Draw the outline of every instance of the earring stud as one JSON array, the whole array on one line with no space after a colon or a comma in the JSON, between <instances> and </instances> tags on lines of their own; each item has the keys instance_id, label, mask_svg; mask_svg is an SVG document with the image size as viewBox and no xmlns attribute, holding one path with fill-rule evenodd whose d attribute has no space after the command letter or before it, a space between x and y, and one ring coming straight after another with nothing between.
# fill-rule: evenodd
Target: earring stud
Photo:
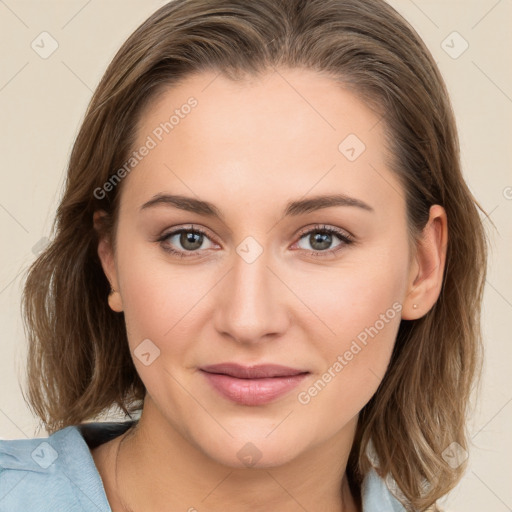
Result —
<instances>
[{"instance_id":1,"label":"earring stud","mask_svg":"<svg viewBox=\"0 0 512 512\"><path fill-rule=\"evenodd\" d=\"M413 309L417 309L418 307L418 305L417 304L413 304Z\"/></svg>"}]
</instances>

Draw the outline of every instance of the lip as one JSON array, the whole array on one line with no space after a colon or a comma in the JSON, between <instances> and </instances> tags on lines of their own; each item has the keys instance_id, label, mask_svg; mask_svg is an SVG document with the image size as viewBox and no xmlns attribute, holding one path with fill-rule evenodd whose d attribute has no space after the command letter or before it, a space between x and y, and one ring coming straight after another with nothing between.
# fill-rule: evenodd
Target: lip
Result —
<instances>
[{"instance_id":1,"label":"lip","mask_svg":"<svg viewBox=\"0 0 512 512\"><path fill-rule=\"evenodd\" d=\"M275 364L265 364L250 366L245 366L234 363L221 363L200 368L200 370L212 387L223 396L232 401L244 405L262 405L273 401L287 393L297 386L309 373L308 371Z\"/></svg>"}]
</instances>

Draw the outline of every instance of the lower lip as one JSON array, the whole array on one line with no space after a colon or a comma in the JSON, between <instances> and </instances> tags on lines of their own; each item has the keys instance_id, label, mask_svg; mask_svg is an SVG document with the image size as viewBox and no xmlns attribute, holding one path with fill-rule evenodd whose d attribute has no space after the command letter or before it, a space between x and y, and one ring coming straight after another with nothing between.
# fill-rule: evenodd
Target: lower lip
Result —
<instances>
[{"instance_id":1,"label":"lower lip","mask_svg":"<svg viewBox=\"0 0 512 512\"><path fill-rule=\"evenodd\" d=\"M287 393L300 384L300 383L307 375L306 373L285 377L280 377L249 379L236 378L228 375L210 373L202 371L203 374L215 390L228 399L234 402L244 405L262 405L271 402Z\"/></svg>"}]
</instances>

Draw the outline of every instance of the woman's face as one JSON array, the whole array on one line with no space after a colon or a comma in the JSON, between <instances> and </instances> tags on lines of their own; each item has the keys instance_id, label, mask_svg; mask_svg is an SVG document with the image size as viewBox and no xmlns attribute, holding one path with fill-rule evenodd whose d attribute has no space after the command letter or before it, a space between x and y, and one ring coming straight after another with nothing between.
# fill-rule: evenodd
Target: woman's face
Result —
<instances>
[{"instance_id":1,"label":"woman's face","mask_svg":"<svg viewBox=\"0 0 512 512\"><path fill-rule=\"evenodd\" d=\"M358 414L377 389L385 373L417 267L409 251L404 194L399 181L385 164L384 125L370 108L332 81L308 70L283 70L268 73L262 79L236 82L212 73L197 74L166 92L142 117L135 146L137 162L123 181L115 257L111 261L100 251L107 275L119 293L119 304L124 312L132 357L148 392L144 409L213 460L232 466L257 463L263 467L285 463L318 446L351 437ZM247 367L278 365L289 369L266 368L247 371Z\"/></svg>"}]
</instances>

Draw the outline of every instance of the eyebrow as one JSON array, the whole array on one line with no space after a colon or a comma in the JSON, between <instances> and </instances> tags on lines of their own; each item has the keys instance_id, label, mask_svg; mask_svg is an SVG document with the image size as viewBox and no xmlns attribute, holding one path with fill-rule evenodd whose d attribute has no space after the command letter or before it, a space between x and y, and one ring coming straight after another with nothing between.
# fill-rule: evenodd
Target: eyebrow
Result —
<instances>
[{"instance_id":1,"label":"eyebrow","mask_svg":"<svg viewBox=\"0 0 512 512\"><path fill-rule=\"evenodd\" d=\"M366 203L358 199L341 194L334 194L332 195L321 195L289 202L285 207L283 216L296 216L307 213L326 208L343 206L356 207L374 213L374 209ZM182 195L158 194L152 198L141 206L140 211L158 206L168 206L210 217L216 217L224 221L223 213L214 205L210 202Z\"/></svg>"}]
</instances>

